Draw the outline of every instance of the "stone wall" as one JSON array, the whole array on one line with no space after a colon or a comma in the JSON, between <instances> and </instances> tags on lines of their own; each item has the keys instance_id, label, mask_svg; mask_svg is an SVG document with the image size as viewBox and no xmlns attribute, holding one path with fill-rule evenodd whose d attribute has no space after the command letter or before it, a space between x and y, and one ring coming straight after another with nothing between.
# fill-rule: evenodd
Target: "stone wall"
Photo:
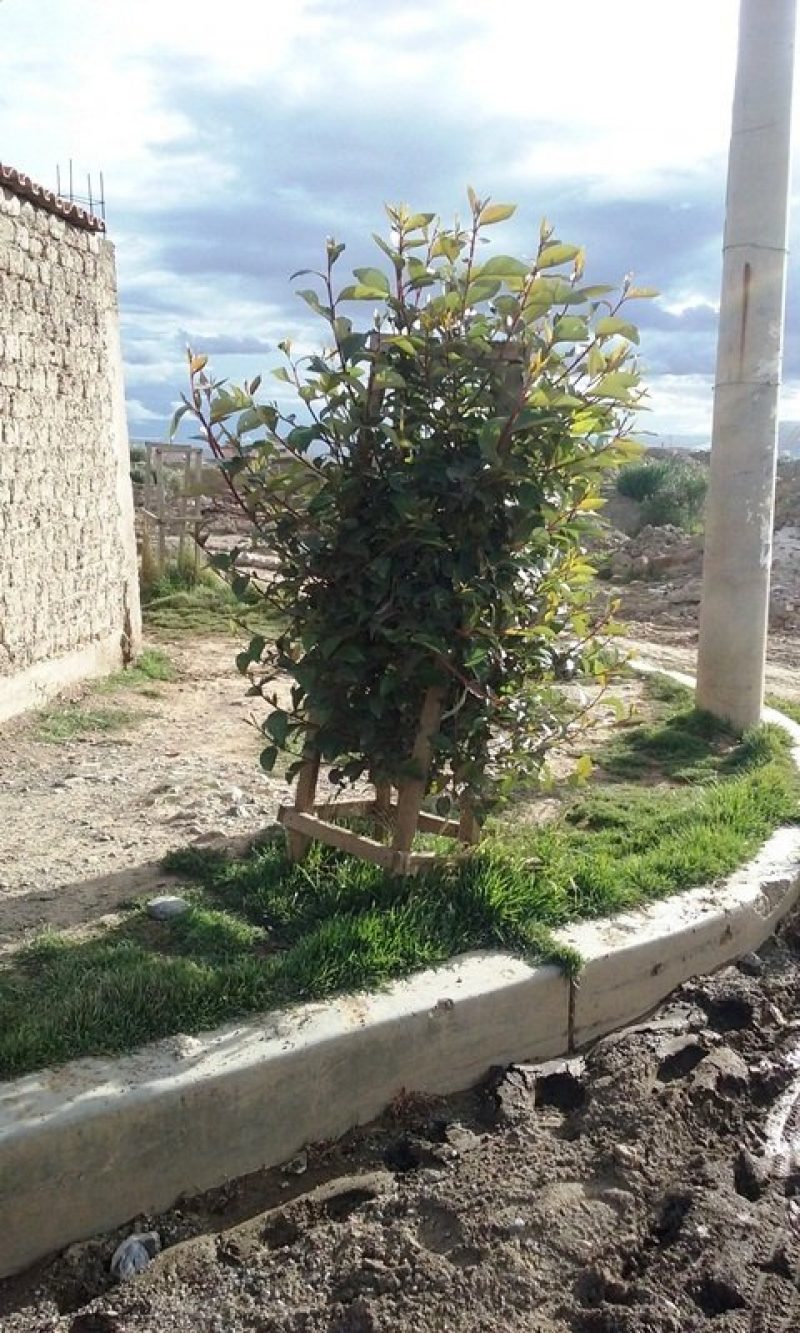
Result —
<instances>
[{"instance_id":1,"label":"stone wall","mask_svg":"<svg viewBox=\"0 0 800 1333\"><path fill-rule=\"evenodd\" d=\"M42 191L20 174L0 167L0 720L39 702L71 682L115 669L137 651L140 633L137 569L121 364L113 247L104 236L102 222Z\"/></svg>"}]
</instances>

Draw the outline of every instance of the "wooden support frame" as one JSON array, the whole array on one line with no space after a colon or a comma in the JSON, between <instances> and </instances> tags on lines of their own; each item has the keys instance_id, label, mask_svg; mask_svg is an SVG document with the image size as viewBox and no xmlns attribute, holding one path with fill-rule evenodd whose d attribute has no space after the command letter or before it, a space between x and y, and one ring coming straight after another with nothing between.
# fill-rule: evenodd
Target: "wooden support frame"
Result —
<instances>
[{"instance_id":1,"label":"wooden support frame","mask_svg":"<svg viewBox=\"0 0 800 1333\"><path fill-rule=\"evenodd\" d=\"M400 784L396 802L392 802L392 788L386 781L376 781L374 798L315 803L320 763L320 755L309 746L304 753L304 762L298 778L294 806L280 806L277 819L286 828L289 857L293 861L301 859L313 839L350 853L396 874L412 874L467 856L466 850L447 855L412 851L413 839L418 830L435 833L467 846L478 842L479 827L471 807L463 806L458 819L450 819L421 810L431 760L432 740L440 724L444 693L441 688L432 687L426 693L412 755L416 772ZM350 817L365 817L376 827L392 834L389 843L354 832L335 820Z\"/></svg>"}]
</instances>

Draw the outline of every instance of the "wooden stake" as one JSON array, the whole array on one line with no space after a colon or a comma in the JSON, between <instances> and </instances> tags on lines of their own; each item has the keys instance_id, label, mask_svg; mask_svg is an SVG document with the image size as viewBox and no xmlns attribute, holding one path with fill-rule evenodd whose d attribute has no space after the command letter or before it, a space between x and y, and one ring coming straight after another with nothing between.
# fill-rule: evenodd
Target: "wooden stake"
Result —
<instances>
[{"instance_id":1,"label":"wooden stake","mask_svg":"<svg viewBox=\"0 0 800 1333\"><path fill-rule=\"evenodd\" d=\"M305 761L298 775L294 808L299 813L306 813L312 810L314 806L320 763L320 756L318 752L307 747L304 753ZM302 859L312 840L309 835L296 829L288 828L287 833L287 842L289 861L294 862Z\"/></svg>"},{"instance_id":2,"label":"wooden stake","mask_svg":"<svg viewBox=\"0 0 800 1333\"><path fill-rule=\"evenodd\" d=\"M417 734L412 752L412 759L419 776L405 780L399 789L397 815L392 846L395 851L406 853L410 852L417 827L421 803L425 793L432 752L432 738L439 726L445 692L443 687L430 687L425 695Z\"/></svg>"},{"instance_id":3,"label":"wooden stake","mask_svg":"<svg viewBox=\"0 0 800 1333\"><path fill-rule=\"evenodd\" d=\"M465 798L461 805L458 833L458 840L463 843L472 844L478 842L479 826L474 812L468 801Z\"/></svg>"}]
</instances>

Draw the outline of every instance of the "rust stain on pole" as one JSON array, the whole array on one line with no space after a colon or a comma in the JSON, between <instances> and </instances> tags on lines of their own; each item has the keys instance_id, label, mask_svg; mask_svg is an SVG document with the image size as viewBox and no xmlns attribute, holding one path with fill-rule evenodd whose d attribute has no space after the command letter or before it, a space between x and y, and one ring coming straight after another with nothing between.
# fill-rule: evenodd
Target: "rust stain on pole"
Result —
<instances>
[{"instance_id":1,"label":"rust stain on pole","mask_svg":"<svg viewBox=\"0 0 800 1333\"><path fill-rule=\"evenodd\" d=\"M750 300L750 292L752 270L750 262L745 262L743 269L742 292L742 308L740 334L739 367L740 375L743 371Z\"/></svg>"}]
</instances>

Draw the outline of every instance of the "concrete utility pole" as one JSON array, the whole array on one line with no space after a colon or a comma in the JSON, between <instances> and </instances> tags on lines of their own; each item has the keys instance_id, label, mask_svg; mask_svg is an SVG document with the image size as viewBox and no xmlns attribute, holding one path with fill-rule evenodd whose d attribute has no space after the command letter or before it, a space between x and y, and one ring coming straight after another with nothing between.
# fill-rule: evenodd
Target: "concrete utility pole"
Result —
<instances>
[{"instance_id":1,"label":"concrete utility pole","mask_svg":"<svg viewBox=\"0 0 800 1333\"><path fill-rule=\"evenodd\" d=\"M741 0L738 55L729 161L709 490L707 507L696 704L743 730L759 722L763 703L777 444L778 402L781 369L786 276L790 139L796 0Z\"/></svg>"}]
</instances>

